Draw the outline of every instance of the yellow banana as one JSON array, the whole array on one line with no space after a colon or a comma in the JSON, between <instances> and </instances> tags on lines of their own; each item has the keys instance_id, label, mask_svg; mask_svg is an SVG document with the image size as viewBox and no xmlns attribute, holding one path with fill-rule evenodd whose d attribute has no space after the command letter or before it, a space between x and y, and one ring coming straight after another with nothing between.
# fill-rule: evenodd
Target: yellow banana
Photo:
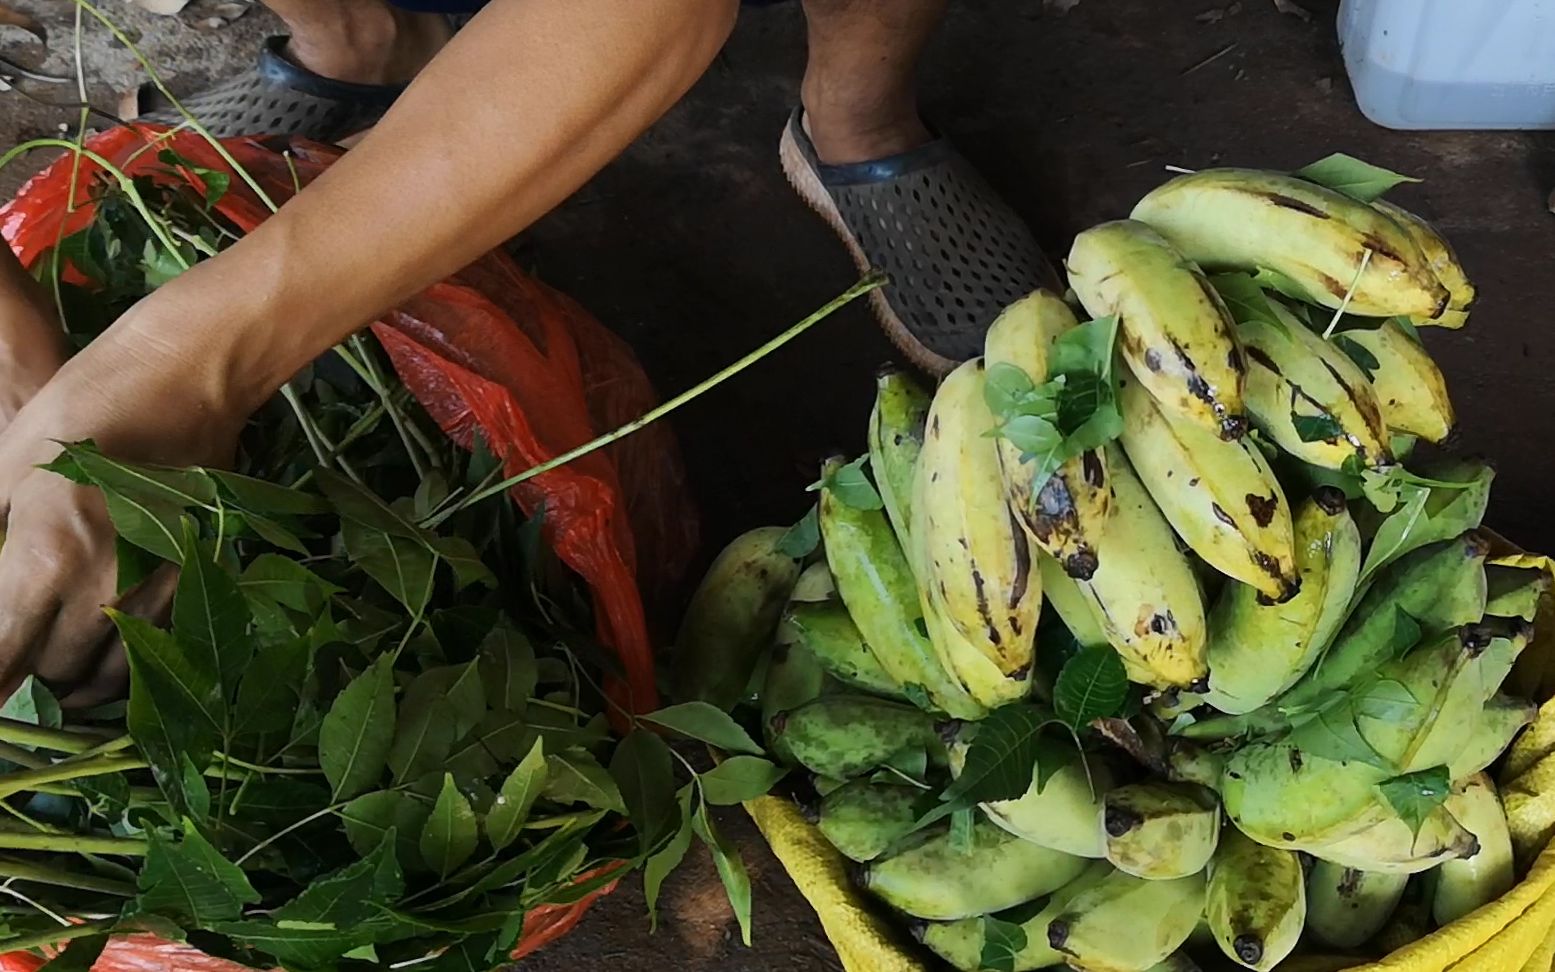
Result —
<instances>
[{"instance_id":1,"label":"yellow banana","mask_svg":"<svg viewBox=\"0 0 1555 972\"><path fill-rule=\"evenodd\" d=\"M1109 644L1108 638L1098 617L1095 601L1081 586L1081 582L1068 575L1058 561L1044 552L1039 551L1037 557L1045 598L1052 606L1070 633L1080 645L1087 647Z\"/></svg>"},{"instance_id":2,"label":"yellow banana","mask_svg":"<svg viewBox=\"0 0 1555 972\"><path fill-rule=\"evenodd\" d=\"M1100 883L1116 871L1106 861L1093 861L1079 876L1052 894L1041 912L1021 924L1026 936L1026 946L1014 955L1013 970L1023 972L1064 964L1064 955L1050 945L1047 930L1051 921L1058 916L1074 897ZM979 972L983 969L982 954L985 938L983 920L979 917L950 922L918 924L914 929L915 937L959 972Z\"/></svg>"},{"instance_id":3,"label":"yellow banana","mask_svg":"<svg viewBox=\"0 0 1555 972\"><path fill-rule=\"evenodd\" d=\"M1194 783L1149 781L1114 788L1104 796L1102 824L1106 837L1107 859L1123 872L1152 880L1175 879L1199 872L1207 865L1216 847L1220 826L1220 808L1214 791Z\"/></svg>"},{"instance_id":4,"label":"yellow banana","mask_svg":"<svg viewBox=\"0 0 1555 972\"><path fill-rule=\"evenodd\" d=\"M1164 410L1139 381L1120 379L1120 402L1124 425L1121 441L1131 464L1170 524L1189 547L1215 569L1253 587L1272 601L1284 602L1299 589L1291 514L1283 493L1258 445L1250 439L1227 441Z\"/></svg>"},{"instance_id":5,"label":"yellow banana","mask_svg":"<svg viewBox=\"0 0 1555 972\"><path fill-rule=\"evenodd\" d=\"M914 474L911 508L910 555L926 614L931 599L948 625L1006 675L1028 683L1034 655L1034 634L1041 607L1041 580L1034 561L1032 543L1006 502L995 441L986 435L995 423L984 399L983 362L979 359L959 365L941 384L928 413L924 443Z\"/></svg>"},{"instance_id":6,"label":"yellow banana","mask_svg":"<svg viewBox=\"0 0 1555 972\"><path fill-rule=\"evenodd\" d=\"M835 584L827 564L822 559L805 568L800 574L790 594L790 601L804 603L817 603L837 599L837 594Z\"/></svg>"},{"instance_id":7,"label":"yellow banana","mask_svg":"<svg viewBox=\"0 0 1555 972\"><path fill-rule=\"evenodd\" d=\"M1308 877L1306 931L1319 944L1343 950L1356 950L1374 936L1390 919L1406 887L1408 875L1361 870L1319 860L1314 864Z\"/></svg>"},{"instance_id":8,"label":"yellow banana","mask_svg":"<svg viewBox=\"0 0 1555 972\"><path fill-rule=\"evenodd\" d=\"M1355 329L1342 332L1339 337L1360 346L1376 360L1376 367L1371 368L1371 386L1379 403L1383 420L1389 428L1437 443L1447 438L1455 424L1455 414L1442 372L1424 348L1395 321L1387 320L1375 329Z\"/></svg>"},{"instance_id":9,"label":"yellow banana","mask_svg":"<svg viewBox=\"0 0 1555 972\"><path fill-rule=\"evenodd\" d=\"M1405 875L1423 872L1444 862L1449 862L1473 855L1477 847L1475 836L1461 824L1447 806L1439 806L1428 814L1417 830L1396 814L1386 816L1359 832L1343 839L1325 844L1312 844L1301 848L1322 860L1338 865L1373 872Z\"/></svg>"},{"instance_id":10,"label":"yellow banana","mask_svg":"<svg viewBox=\"0 0 1555 972\"><path fill-rule=\"evenodd\" d=\"M1030 665L1017 672L1005 674L998 665L945 619L939 599L930 591L922 596L921 605L925 630L943 666L978 704L990 709L1027 697L1031 691L1035 665Z\"/></svg>"},{"instance_id":11,"label":"yellow banana","mask_svg":"<svg viewBox=\"0 0 1555 972\"><path fill-rule=\"evenodd\" d=\"M1099 882L1077 893L1046 926L1047 943L1063 954L1072 966L1094 972L1131 972L1150 969L1176 952L1190 937L1204 911L1205 879L1203 872L1170 880L1146 880L1116 870Z\"/></svg>"},{"instance_id":12,"label":"yellow banana","mask_svg":"<svg viewBox=\"0 0 1555 972\"><path fill-rule=\"evenodd\" d=\"M1098 568L1089 581L1078 582L1110 644L1118 651L1130 680L1157 688L1195 685L1207 674L1206 647L1207 634L1202 595L1191 565L1177 546L1171 529L1116 443L1106 446L1107 460L1113 478L1114 510L1098 540Z\"/></svg>"},{"instance_id":13,"label":"yellow banana","mask_svg":"<svg viewBox=\"0 0 1555 972\"><path fill-rule=\"evenodd\" d=\"M1035 781L1020 798L981 804L989 819L1002 828L1029 841L1079 857L1098 859L1105 856L1105 840L1099 821L1102 810L1102 795L1110 788L1111 778L1103 763L1097 760L1081 761L1077 759L1055 772L1039 791ZM953 778L961 773L970 740L976 731L975 725L964 725L949 746L949 767Z\"/></svg>"},{"instance_id":14,"label":"yellow banana","mask_svg":"<svg viewBox=\"0 0 1555 972\"><path fill-rule=\"evenodd\" d=\"M1206 918L1223 953L1244 967L1266 972L1283 960L1296 946L1306 917L1306 892L1302 864L1294 852L1262 845L1233 829L1224 834L1210 866L1205 909Z\"/></svg>"},{"instance_id":15,"label":"yellow banana","mask_svg":"<svg viewBox=\"0 0 1555 972\"><path fill-rule=\"evenodd\" d=\"M913 472L922 448L925 424L931 397L916 381L902 371L888 367L877 373L876 398L870 416L867 436L871 470L892 526L902 546L909 547L910 509Z\"/></svg>"},{"instance_id":16,"label":"yellow banana","mask_svg":"<svg viewBox=\"0 0 1555 972\"><path fill-rule=\"evenodd\" d=\"M1149 224L1193 261L1209 269L1273 270L1297 286L1315 303L1338 309L1348 296L1348 312L1362 316L1419 315L1433 317L1448 306L1449 291L1437 280L1418 244L1397 222L1365 204L1292 175L1259 170L1224 168L1178 176L1149 193L1135 206L1131 218Z\"/></svg>"},{"instance_id":17,"label":"yellow banana","mask_svg":"<svg viewBox=\"0 0 1555 972\"><path fill-rule=\"evenodd\" d=\"M1254 423L1284 451L1312 465L1336 470L1353 457L1369 468L1390 465L1393 460L1384 410L1365 374L1339 347L1317 335L1274 299L1267 303L1283 325L1283 329L1263 320L1248 320L1237 327L1248 361L1247 406Z\"/></svg>"},{"instance_id":18,"label":"yellow banana","mask_svg":"<svg viewBox=\"0 0 1555 972\"><path fill-rule=\"evenodd\" d=\"M1392 203L1377 199L1372 205L1401 225L1420 248L1436 278L1446 287L1449 293L1448 309L1434 317L1417 316L1413 322L1421 326L1433 325L1456 329L1464 326L1470 309L1476 297L1476 288L1468 278L1455 253L1445 237L1426 220Z\"/></svg>"},{"instance_id":19,"label":"yellow banana","mask_svg":"<svg viewBox=\"0 0 1555 972\"><path fill-rule=\"evenodd\" d=\"M1239 439L1247 428L1242 398L1246 367L1226 306L1200 270L1150 227L1128 219L1095 226L1077 235L1066 263L1071 285L1088 313L1097 318L1115 316L1118 324L1118 349L1134 375L1168 411L1224 439Z\"/></svg>"},{"instance_id":20,"label":"yellow banana","mask_svg":"<svg viewBox=\"0 0 1555 972\"><path fill-rule=\"evenodd\" d=\"M1508 892L1515 882L1513 854L1506 817L1495 787L1487 776L1481 772L1455 787L1444 808L1452 811L1477 840L1477 853L1441 864L1433 896L1432 909L1437 923L1445 925L1465 916Z\"/></svg>"},{"instance_id":21,"label":"yellow banana","mask_svg":"<svg viewBox=\"0 0 1555 972\"><path fill-rule=\"evenodd\" d=\"M1532 723L1537 716L1538 706L1533 702L1498 693L1483 708L1465 745L1448 764L1450 777L1456 781L1486 769L1508 750L1522 728Z\"/></svg>"},{"instance_id":22,"label":"yellow banana","mask_svg":"<svg viewBox=\"0 0 1555 972\"><path fill-rule=\"evenodd\" d=\"M1085 580L1095 571L1094 538L1110 511L1111 489L1103 452L1093 449L1063 462L1039 491L1035 487L1036 463L1022 461L1020 449L1001 439L998 444L1000 463L1009 500L1037 544L1061 564L1067 573ZM1041 289L1007 307L993 323L985 339L985 361L989 369L1001 364L1017 367L1037 385L1049 380L1047 349L1057 337L1078 324L1073 313L1061 298Z\"/></svg>"}]
</instances>

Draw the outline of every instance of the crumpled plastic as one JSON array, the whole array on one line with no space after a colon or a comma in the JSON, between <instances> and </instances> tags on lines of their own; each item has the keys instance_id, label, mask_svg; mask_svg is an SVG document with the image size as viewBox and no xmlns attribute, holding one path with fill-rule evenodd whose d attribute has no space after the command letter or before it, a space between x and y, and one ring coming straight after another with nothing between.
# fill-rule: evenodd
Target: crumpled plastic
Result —
<instances>
[{"instance_id":1,"label":"crumpled plastic","mask_svg":"<svg viewBox=\"0 0 1555 972\"><path fill-rule=\"evenodd\" d=\"M657 398L631 350L573 300L527 275L508 256L496 250L410 300L371 326L408 389L452 440L469 449L478 434L511 476L553 458L650 410ZM640 590L672 591L683 577L696 546L697 525L672 431L658 422L619 442L534 478L510 491L527 515L541 514L545 538L556 555L586 582L594 600L598 638L619 660L621 674L606 683L610 696L628 711L647 712L658 706L650 637ZM29 180L0 211L0 233L25 265L92 220L89 187L105 170L84 158L77 166L68 155ZM85 147L133 176L165 171L157 152L165 147L198 168L230 174L230 188L215 207L244 232L261 223L271 211L211 145L198 135L150 126L123 126L91 137ZM302 140L234 138L221 143L273 202L280 205L342 155L339 149ZM238 967L175 942L139 935L116 939L93 967L98 972L227 972ZM528 914L515 958L529 954L569 931L594 900L614 889L614 883L569 906L536 908ZM0 955L0 972L33 972L43 961L32 954ZM182 175L203 189L199 172L187 168Z\"/></svg>"}]
</instances>

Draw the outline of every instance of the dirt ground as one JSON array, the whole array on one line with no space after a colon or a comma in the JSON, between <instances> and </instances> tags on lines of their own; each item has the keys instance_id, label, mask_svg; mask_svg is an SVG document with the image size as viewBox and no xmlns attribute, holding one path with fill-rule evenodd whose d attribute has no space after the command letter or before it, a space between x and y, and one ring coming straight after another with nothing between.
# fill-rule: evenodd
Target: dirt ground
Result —
<instances>
[{"instance_id":1,"label":"dirt ground","mask_svg":"<svg viewBox=\"0 0 1555 972\"><path fill-rule=\"evenodd\" d=\"M1334 3L1308 1L1310 20L1277 12L1271 0L1081 0L1066 13L1040 0L957 0L926 61L925 113L972 157L1031 222L1050 254L1061 256L1075 230L1122 214L1174 164L1191 168L1230 163L1289 169L1341 149L1426 181L1397 191L1397 200L1434 220L1453 241L1482 294L1468 330L1426 336L1447 373L1461 417L1459 437L1500 463L1489 523L1533 549L1555 548L1555 523L1543 517L1555 445L1555 339L1543 331L1555 291L1547 260L1555 248L1555 220L1545 202L1555 179L1555 137L1536 133L1398 133L1369 125L1352 102L1334 34ZM633 343L661 392L675 393L751 349L845 287L855 276L839 245L789 190L777 167L775 144L804 62L802 23L796 3L749 11L719 61L687 99L616 163L526 237L525 258L544 278L570 292ZM687 408L674 419L702 509L708 552L746 526L796 519L821 456L861 450L874 367L892 354L863 311L854 308ZM649 938L640 891L629 887L598 905L573 936L525 964L527 968L818 970L838 967L812 914L748 824L729 814L755 882L755 951L740 947L709 862L700 859L669 884L660 932ZM215 32L144 14L127 18L153 57L185 91L247 59L268 25L258 13ZM95 103L107 106L139 76L131 59L93 31L84 49ZM55 130L70 116L0 92L0 146ZM0 28L5 56L60 73L69 65L68 31L57 31L47 63L26 35ZM61 0L5 0L65 27ZM69 97L66 86L32 89L50 97ZM15 186L15 174L0 174L0 190Z\"/></svg>"}]
</instances>

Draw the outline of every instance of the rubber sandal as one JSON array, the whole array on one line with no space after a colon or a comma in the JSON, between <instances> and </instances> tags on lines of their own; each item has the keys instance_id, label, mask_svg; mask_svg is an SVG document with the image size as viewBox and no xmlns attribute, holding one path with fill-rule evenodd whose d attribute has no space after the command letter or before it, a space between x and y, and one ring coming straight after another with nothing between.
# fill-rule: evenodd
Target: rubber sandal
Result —
<instances>
[{"instance_id":1,"label":"rubber sandal","mask_svg":"<svg viewBox=\"0 0 1555 972\"><path fill-rule=\"evenodd\" d=\"M217 137L248 135L298 136L329 143L369 128L381 117L407 85L368 85L327 79L289 61L283 54L288 38L279 36L266 39L254 71L246 72L182 100L181 104ZM142 89L141 106L154 108L138 116L138 121L175 125L184 119L154 89Z\"/></svg>"},{"instance_id":2,"label":"rubber sandal","mask_svg":"<svg viewBox=\"0 0 1555 972\"><path fill-rule=\"evenodd\" d=\"M830 165L820 161L802 123L802 109L793 111L780 142L780 157L786 177L806 203L823 217L845 244L861 272L873 267L888 273L891 284L870 294L872 308L891 340L918 366L934 374L944 374L960 362L981 354L986 329L1005 307L1039 287L1058 288L1058 278L1023 222L949 143L941 138L899 155L854 164Z\"/></svg>"}]
</instances>

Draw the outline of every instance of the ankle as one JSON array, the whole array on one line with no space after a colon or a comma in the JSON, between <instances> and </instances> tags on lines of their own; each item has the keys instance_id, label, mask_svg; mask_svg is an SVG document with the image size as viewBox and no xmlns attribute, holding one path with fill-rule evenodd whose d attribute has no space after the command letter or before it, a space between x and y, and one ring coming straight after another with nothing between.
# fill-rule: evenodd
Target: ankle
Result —
<instances>
[{"instance_id":1,"label":"ankle","mask_svg":"<svg viewBox=\"0 0 1555 972\"><path fill-rule=\"evenodd\" d=\"M918 115L915 97L909 92L883 97L863 98L840 96L807 78L802 90L805 129L821 161L830 164L843 164L873 160L904 152L929 142L933 137Z\"/></svg>"},{"instance_id":2,"label":"ankle","mask_svg":"<svg viewBox=\"0 0 1555 972\"><path fill-rule=\"evenodd\" d=\"M293 30L286 56L302 67L333 80L364 84L395 84L410 81L451 37L452 29L442 15L406 13L384 5L342 5L337 15L288 24Z\"/></svg>"}]
</instances>

